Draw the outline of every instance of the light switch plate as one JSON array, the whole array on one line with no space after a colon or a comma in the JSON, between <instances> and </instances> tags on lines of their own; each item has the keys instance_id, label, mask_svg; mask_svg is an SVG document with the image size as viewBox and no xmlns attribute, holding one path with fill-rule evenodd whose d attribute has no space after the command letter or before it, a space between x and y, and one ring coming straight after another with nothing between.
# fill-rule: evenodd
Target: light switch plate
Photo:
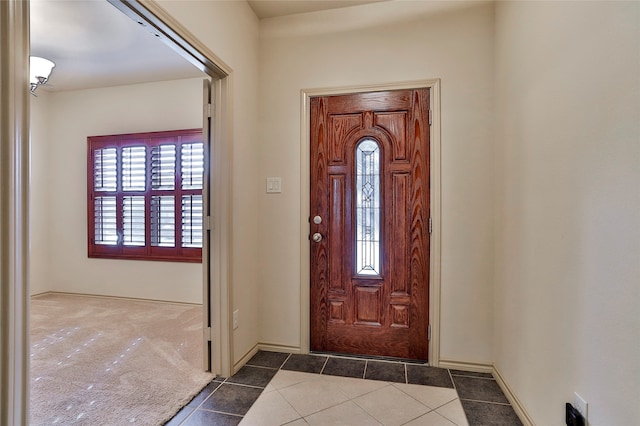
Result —
<instances>
[{"instance_id":1,"label":"light switch plate","mask_svg":"<svg viewBox=\"0 0 640 426\"><path fill-rule=\"evenodd\" d=\"M280 177L268 177L266 183L266 192L269 193L280 193L282 192L282 188L281 179Z\"/></svg>"},{"instance_id":2,"label":"light switch plate","mask_svg":"<svg viewBox=\"0 0 640 426\"><path fill-rule=\"evenodd\" d=\"M233 310L233 328L234 330L238 328L239 324L239 310L235 310L234 312Z\"/></svg>"}]
</instances>

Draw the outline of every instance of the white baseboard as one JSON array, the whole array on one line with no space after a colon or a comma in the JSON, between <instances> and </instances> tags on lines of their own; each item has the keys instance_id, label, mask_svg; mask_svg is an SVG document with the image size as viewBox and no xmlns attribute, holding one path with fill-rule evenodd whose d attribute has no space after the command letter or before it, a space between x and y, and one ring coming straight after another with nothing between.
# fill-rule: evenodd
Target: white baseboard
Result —
<instances>
[{"instance_id":1,"label":"white baseboard","mask_svg":"<svg viewBox=\"0 0 640 426\"><path fill-rule=\"evenodd\" d=\"M247 352L234 364L232 374L235 374L257 353L259 349L259 345L257 344L256 344Z\"/></svg>"},{"instance_id":2,"label":"white baseboard","mask_svg":"<svg viewBox=\"0 0 640 426\"><path fill-rule=\"evenodd\" d=\"M443 368L460 370L464 371L468 371L486 373L493 373L493 364L479 363L466 362L451 360L444 359L440 359L437 367Z\"/></svg>"},{"instance_id":3,"label":"white baseboard","mask_svg":"<svg viewBox=\"0 0 640 426\"><path fill-rule=\"evenodd\" d=\"M82 297L102 298L107 299L124 300L148 302L160 303L176 305L202 306L202 303L186 302L144 298L128 296L121 296L107 295L84 293L67 292L57 291L46 291L38 294L31 295L31 298L38 298L50 295L58 295Z\"/></svg>"},{"instance_id":4,"label":"white baseboard","mask_svg":"<svg viewBox=\"0 0 640 426\"><path fill-rule=\"evenodd\" d=\"M287 353L298 354L302 353L299 346L291 346L269 343L265 342L261 342L257 345L260 350L275 352L283 352Z\"/></svg>"},{"instance_id":5,"label":"white baseboard","mask_svg":"<svg viewBox=\"0 0 640 426\"><path fill-rule=\"evenodd\" d=\"M274 352L296 353L297 354L301 353L300 348L292 346L281 345L265 343L261 342L256 344L248 351L234 364L233 369L233 374L237 373L259 350Z\"/></svg>"},{"instance_id":6,"label":"white baseboard","mask_svg":"<svg viewBox=\"0 0 640 426\"><path fill-rule=\"evenodd\" d=\"M516 396L512 391L497 367L494 364L493 369L493 375L496 381L509 401L512 407L520 419L524 426L536 426L532 419L527 412L524 407Z\"/></svg>"}]
</instances>

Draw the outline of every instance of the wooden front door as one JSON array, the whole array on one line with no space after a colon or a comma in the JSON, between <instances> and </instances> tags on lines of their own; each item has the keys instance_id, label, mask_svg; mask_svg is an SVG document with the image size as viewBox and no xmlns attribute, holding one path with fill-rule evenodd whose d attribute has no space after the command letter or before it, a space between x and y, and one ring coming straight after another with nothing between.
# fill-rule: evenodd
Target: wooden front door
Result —
<instances>
[{"instance_id":1,"label":"wooden front door","mask_svg":"<svg viewBox=\"0 0 640 426\"><path fill-rule=\"evenodd\" d=\"M310 192L311 350L396 357L426 360L428 352L429 242L429 89L417 89L311 98L311 183Z\"/></svg>"}]
</instances>

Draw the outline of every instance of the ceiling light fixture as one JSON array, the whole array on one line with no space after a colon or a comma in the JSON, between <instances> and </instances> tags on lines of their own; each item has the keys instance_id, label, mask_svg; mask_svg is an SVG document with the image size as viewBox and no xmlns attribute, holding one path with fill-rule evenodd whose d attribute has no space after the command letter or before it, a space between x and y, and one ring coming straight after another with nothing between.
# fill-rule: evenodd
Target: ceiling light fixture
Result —
<instances>
[{"instance_id":1,"label":"ceiling light fixture","mask_svg":"<svg viewBox=\"0 0 640 426\"><path fill-rule=\"evenodd\" d=\"M44 85L48 80L53 68L55 67L55 63L47 59L34 56L30 56L30 92L35 96L35 91L39 85Z\"/></svg>"}]
</instances>

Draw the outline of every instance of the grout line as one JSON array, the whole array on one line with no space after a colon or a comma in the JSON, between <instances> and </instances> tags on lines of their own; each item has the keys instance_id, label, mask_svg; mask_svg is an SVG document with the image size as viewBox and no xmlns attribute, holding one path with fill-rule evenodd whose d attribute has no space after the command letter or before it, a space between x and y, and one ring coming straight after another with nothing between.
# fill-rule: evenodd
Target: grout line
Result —
<instances>
[{"instance_id":1,"label":"grout line","mask_svg":"<svg viewBox=\"0 0 640 426\"><path fill-rule=\"evenodd\" d=\"M458 396L456 391L456 395L457 397L440 405L437 407L433 408L433 411L435 411L457 400L460 401L459 394Z\"/></svg>"},{"instance_id":2,"label":"grout line","mask_svg":"<svg viewBox=\"0 0 640 426\"><path fill-rule=\"evenodd\" d=\"M457 426L458 426L458 423L454 422L454 421L455 420L451 419L443 414L442 414L434 409L433 411L435 414ZM465 420L467 420L467 424L468 424L468 420L466 416L466 414L463 408L463 413L465 417Z\"/></svg>"},{"instance_id":3,"label":"grout line","mask_svg":"<svg viewBox=\"0 0 640 426\"><path fill-rule=\"evenodd\" d=\"M408 381L408 372L407 365L408 364L404 363L405 382L405 384L406 384L410 383Z\"/></svg>"},{"instance_id":4,"label":"grout line","mask_svg":"<svg viewBox=\"0 0 640 426\"><path fill-rule=\"evenodd\" d=\"M363 373L362 379L365 379L368 366L368 360L365 360L365 367Z\"/></svg>"},{"instance_id":5,"label":"grout line","mask_svg":"<svg viewBox=\"0 0 640 426\"><path fill-rule=\"evenodd\" d=\"M227 412L216 410L203 409L205 408L199 410L203 411L217 413L234 416L237 417L243 418L244 416L244 415Z\"/></svg>"},{"instance_id":6,"label":"grout line","mask_svg":"<svg viewBox=\"0 0 640 426\"><path fill-rule=\"evenodd\" d=\"M479 400L464 398L460 398L461 401L468 401L473 402L490 404L506 406L511 406L511 404L510 403L506 403L487 401Z\"/></svg>"},{"instance_id":7,"label":"grout line","mask_svg":"<svg viewBox=\"0 0 640 426\"><path fill-rule=\"evenodd\" d=\"M218 384L201 402L193 408L193 412L194 411L201 407L204 402L209 399L214 392L219 389L223 382L215 382ZM189 404L191 401L181 408L182 409L189 406ZM199 395L198 393L192 400ZM209 383L213 383L213 380L212 382Z\"/></svg>"},{"instance_id":8,"label":"grout line","mask_svg":"<svg viewBox=\"0 0 640 426\"><path fill-rule=\"evenodd\" d=\"M306 417L308 417L319 413L325 411L343 404L350 401L355 402L347 397L347 401L338 402L325 408L318 410L308 414L305 416L303 416L296 410L301 417L306 421ZM365 411L366 412L367 411L363 409L363 411Z\"/></svg>"},{"instance_id":9,"label":"grout line","mask_svg":"<svg viewBox=\"0 0 640 426\"><path fill-rule=\"evenodd\" d=\"M419 415L416 417L411 419L406 422L402 423L402 425L407 425L416 420L432 412L435 412L435 410L433 410L429 409L431 410L427 412ZM429 408L428 406L427 408Z\"/></svg>"},{"instance_id":10,"label":"grout line","mask_svg":"<svg viewBox=\"0 0 640 426\"><path fill-rule=\"evenodd\" d=\"M291 422L287 422L290 423L300 419L303 419L304 422L304 417L291 403L280 391L278 388L277 390L275 390L286 403L292 410L300 416L299 419L292 420ZM306 422L305 420L305 424L307 424Z\"/></svg>"},{"instance_id":11,"label":"grout line","mask_svg":"<svg viewBox=\"0 0 640 426\"><path fill-rule=\"evenodd\" d=\"M415 360L403 358L399 358L376 356L359 355L349 354L343 354L328 352L311 352L311 355L328 356L336 358L352 359L357 360L365 360L385 362L392 363L405 363L413 365L425 366L429 366L429 362L422 360Z\"/></svg>"},{"instance_id":12,"label":"grout line","mask_svg":"<svg viewBox=\"0 0 640 426\"><path fill-rule=\"evenodd\" d=\"M396 389L401 392L405 395L414 400L419 404L425 407L429 410L427 413L424 413L417 417L421 417L423 415L436 410L436 408L432 408L416 398L412 395L406 392L402 389L394 385L401 384L403 383L399 383L387 382ZM414 420L416 419L411 419Z\"/></svg>"},{"instance_id":13,"label":"grout line","mask_svg":"<svg viewBox=\"0 0 640 426\"><path fill-rule=\"evenodd\" d=\"M273 370L278 370L278 368L276 367L270 367L255 365L251 365L247 364L246 366L251 367L264 369Z\"/></svg>"},{"instance_id":14,"label":"grout line","mask_svg":"<svg viewBox=\"0 0 640 426\"><path fill-rule=\"evenodd\" d=\"M254 385L250 385L239 383L230 382L226 382L225 384L230 385L240 386L244 387L257 389L264 390L265 387L256 386ZM219 387L215 389L217 390L221 387Z\"/></svg>"},{"instance_id":15,"label":"grout line","mask_svg":"<svg viewBox=\"0 0 640 426\"><path fill-rule=\"evenodd\" d=\"M476 379L492 380L495 381L496 379L492 377L488 377L474 376L470 375L454 374L456 375L451 375L457 377L462 377Z\"/></svg>"},{"instance_id":16,"label":"grout line","mask_svg":"<svg viewBox=\"0 0 640 426\"><path fill-rule=\"evenodd\" d=\"M450 404L454 401L460 401L460 396L458 394L458 397L453 399L452 400L439 405L435 408L432 410L434 411L438 410L445 406L446 405ZM460 407L462 407L462 410L463 412L464 410L464 406L463 408L462 406L462 402L460 402ZM452 420L447 417L447 419L448 419L453 422L453 420ZM456 392L456 396L458 393L459 392Z\"/></svg>"},{"instance_id":17,"label":"grout line","mask_svg":"<svg viewBox=\"0 0 640 426\"><path fill-rule=\"evenodd\" d=\"M453 376L450 369L447 369L447 371L449 375L450 380L453 385L454 390L456 390L456 394L458 394L456 384L454 380L453 381Z\"/></svg>"},{"instance_id":18,"label":"grout line","mask_svg":"<svg viewBox=\"0 0 640 426\"><path fill-rule=\"evenodd\" d=\"M282 369L282 368L291 357L292 355L292 353L289 353L285 360L281 363L280 367L278 367L278 370Z\"/></svg>"},{"instance_id":19,"label":"grout line","mask_svg":"<svg viewBox=\"0 0 640 426\"><path fill-rule=\"evenodd\" d=\"M328 356L325 360L325 361L321 369L319 374L321 374L321 376L329 360L329 358Z\"/></svg>"},{"instance_id":20,"label":"grout line","mask_svg":"<svg viewBox=\"0 0 640 426\"><path fill-rule=\"evenodd\" d=\"M182 421L177 425L180 426L184 425L189 418L193 416L193 415L197 410L195 407ZM169 423L173 418L168 421ZM184 408L185 407L181 408L184 409Z\"/></svg>"}]
</instances>

